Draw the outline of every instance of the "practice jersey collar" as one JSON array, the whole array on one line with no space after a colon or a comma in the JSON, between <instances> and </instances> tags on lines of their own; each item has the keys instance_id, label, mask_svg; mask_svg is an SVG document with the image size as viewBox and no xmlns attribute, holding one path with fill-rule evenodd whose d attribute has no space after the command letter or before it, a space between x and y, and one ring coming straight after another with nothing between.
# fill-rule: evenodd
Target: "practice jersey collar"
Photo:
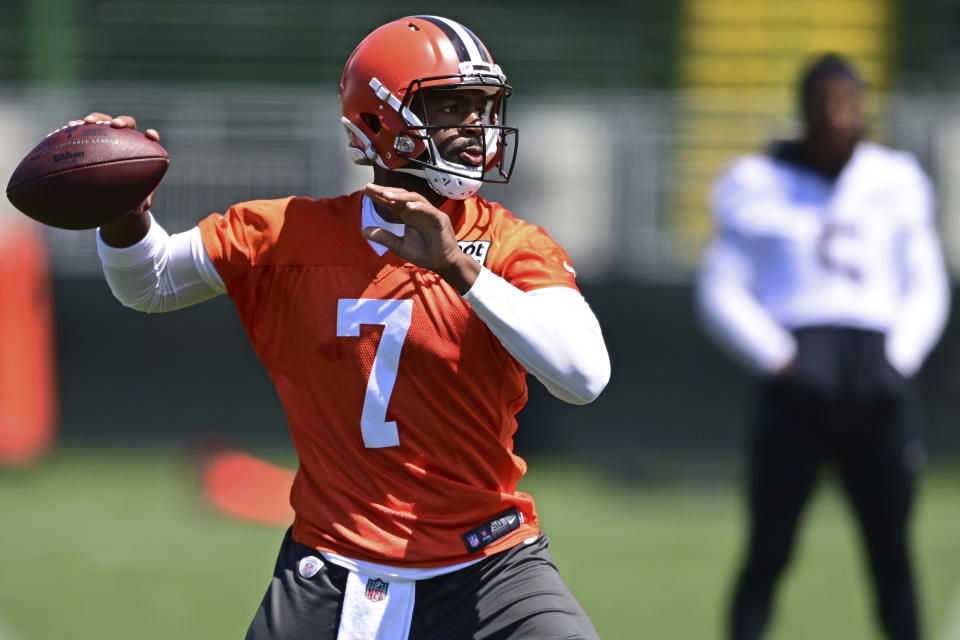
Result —
<instances>
[{"instance_id":1,"label":"practice jersey collar","mask_svg":"<svg viewBox=\"0 0 960 640\"><path fill-rule=\"evenodd\" d=\"M362 199L361 224L360 228L375 227L380 227L393 234L402 237L405 232L405 224L389 222L382 218L376 210L373 202L368 196L364 195ZM386 246L367 239L368 243L378 255L382 257L388 250Z\"/></svg>"}]
</instances>

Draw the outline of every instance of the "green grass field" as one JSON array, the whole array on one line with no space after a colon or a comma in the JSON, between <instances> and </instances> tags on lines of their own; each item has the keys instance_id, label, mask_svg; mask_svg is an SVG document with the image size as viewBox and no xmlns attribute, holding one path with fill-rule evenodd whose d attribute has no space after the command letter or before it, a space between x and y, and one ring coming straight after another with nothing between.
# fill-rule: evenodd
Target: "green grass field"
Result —
<instances>
[{"instance_id":1,"label":"green grass field","mask_svg":"<svg viewBox=\"0 0 960 640\"><path fill-rule=\"evenodd\" d=\"M129 450L99 451L62 448L35 469L0 474L0 640L193 638L208 640L242 638L269 578L282 530L225 519L209 511L198 498L190 471L174 450ZM569 584L591 615L603 639L705 640L721 638L724 601L741 542L743 523L737 486L729 481L627 485L555 460L533 460L524 488L536 495L553 554ZM828 482L812 506L783 592L771 640L877 639L853 525L835 489ZM926 470L913 528L928 639L957 640L954 620L960 596L960 473L944 468Z\"/></svg>"}]
</instances>

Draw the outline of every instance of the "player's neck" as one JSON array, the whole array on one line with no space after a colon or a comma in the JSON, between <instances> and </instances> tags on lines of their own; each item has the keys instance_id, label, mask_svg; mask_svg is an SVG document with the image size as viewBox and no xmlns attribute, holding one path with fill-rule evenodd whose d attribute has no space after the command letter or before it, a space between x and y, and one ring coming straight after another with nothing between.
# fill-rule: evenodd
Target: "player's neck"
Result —
<instances>
[{"instance_id":1,"label":"player's neck","mask_svg":"<svg viewBox=\"0 0 960 640\"><path fill-rule=\"evenodd\" d=\"M385 186L396 187L421 194L434 206L439 208L447 199L433 190L425 179L406 173L386 170L378 166L374 166L374 184ZM384 207L375 204L376 211L385 221L399 223L403 221Z\"/></svg>"},{"instance_id":2,"label":"player's neck","mask_svg":"<svg viewBox=\"0 0 960 640\"><path fill-rule=\"evenodd\" d=\"M829 145L808 136L801 140L799 147L805 164L812 169L831 178L836 178L844 169L852 157L859 141L855 141L850 145Z\"/></svg>"}]
</instances>

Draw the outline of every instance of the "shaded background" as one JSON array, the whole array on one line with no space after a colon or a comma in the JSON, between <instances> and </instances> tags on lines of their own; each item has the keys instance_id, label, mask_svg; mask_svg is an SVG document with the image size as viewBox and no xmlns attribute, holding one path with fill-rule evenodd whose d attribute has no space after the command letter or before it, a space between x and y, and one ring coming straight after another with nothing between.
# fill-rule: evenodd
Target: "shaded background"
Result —
<instances>
[{"instance_id":1,"label":"shaded background","mask_svg":"<svg viewBox=\"0 0 960 640\"><path fill-rule=\"evenodd\" d=\"M548 399L535 383L518 439L521 451L576 450L580 455L624 457L635 472L637 456L666 452L735 452L743 436L750 380L702 339L692 316L691 284L710 225L707 204L708 183L735 154L758 150L771 138L794 133L795 83L801 64L818 51L837 50L857 61L869 84L872 138L916 152L939 186L941 226L951 265L960 265L960 167L957 161L960 121L957 114L960 8L947 1L827 0L687 0L683 2L593 2L587 10L575 4L490 2L471 9L424 1L416 10L446 14L467 24L487 43L517 89L509 114L523 131L517 170L510 186L486 186L483 193L547 228L572 254L584 292L598 314L610 344L614 375L602 399L587 408L571 408ZM208 213L245 199L300 194L322 196L350 191L365 182L369 171L346 163L335 90L344 59L364 34L398 14L392 2L366 2L359 7L309 1L172 3L94 0L6 0L5 20L0 26L0 166L5 176L45 132L92 110L131 114L160 131L173 163L155 202L155 215L170 232L187 229ZM46 230L54 277L63 439L179 438L198 429L220 430L253 439L286 439L283 417L266 377L255 362L226 300L166 317L144 317L124 311L111 299L99 273L92 234ZM960 453L960 431L954 427L958 335L955 318L921 378L926 442L933 456ZM143 407L132 432L124 423L131 410Z\"/></svg>"},{"instance_id":2,"label":"shaded background","mask_svg":"<svg viewBox=\"0 0 960 640\"><path fill-rule=\"evenodd\" d=\"M441 14L467 24L488 46L516 89L508 115L521 129L518 163L511 185L485 187L482 194L545 228L570 251L582 290L600 319L612 357L613 379L600 399L587 407L571 407L553 399L531 378L531 402L521 413L516 448L524 455L576 460L614 478L641 481L731 479L746 430L752 381L702 337L692 314L692 284L710 227L707 203L709 183L734 155L762 149L768 140L795 133L796 80L803 62L827 49L846 54L862 69L870 90L871 139L915 152L935 182L940 197L939 222L952 274L960 274L960 37L960 4L946 0L749 0L489 2L469 6L425 1L401 9L393 2L334 3L303 0L185 2L138 0L0 0L0 175L7 175L44 134L93 110L136 115L142 128L157 128L173 162L153 205L156 218L171 232L186 230L207 214L244 199L290 195L328 196L352 190L367 181L369 169L351 167L345 158L336 92L343 61L366 33L403 12ZM93 233L42 229L52 278L59 412L59 443L65 447L178 445L211 436L263 452L290 447L282 411L226 297L172 314L148 316L123 309L111 296L99 270ZM944 338L920 376L924 437L931 459L951 465L960 451L958 361L960 357L960 315L954 310ZM0 233L27 223L0 199Z\"/></svg>"}]
</instances>

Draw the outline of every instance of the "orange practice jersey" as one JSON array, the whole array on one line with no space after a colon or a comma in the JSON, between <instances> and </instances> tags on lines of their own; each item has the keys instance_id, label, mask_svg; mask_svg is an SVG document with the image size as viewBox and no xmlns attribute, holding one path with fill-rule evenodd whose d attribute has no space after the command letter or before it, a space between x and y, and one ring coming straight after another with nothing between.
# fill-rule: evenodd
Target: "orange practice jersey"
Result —
<instances>
[{"instance_id":1,"label":"orange practice jersey","mask_svg":"<svg viewBox=\"0 0 960 640\"><path fill-rule=\"evenodd\" d=\"M285 410L300 463L291 493L294 539L308 546L358 559L400 566L427 567L457 563L502 551L540 532L533 498L515 489L527 466L512 450L515 416L527 400L526 373L453 288L435 274L403 261L389 252L380 257L361 235L362 193L330 199L291 198L238 204L224 215L214 214L199 223L205 247L236 305L252 345L271 376ZM476 196L463 201L448 200L442 207L451 219L462 249L522 291L553 286L576 288L566 254L542 229L514 218L505 208ZM493 522L493 536L483 524L515 508L517 517Z\"/></svg>"}]
</instances>

